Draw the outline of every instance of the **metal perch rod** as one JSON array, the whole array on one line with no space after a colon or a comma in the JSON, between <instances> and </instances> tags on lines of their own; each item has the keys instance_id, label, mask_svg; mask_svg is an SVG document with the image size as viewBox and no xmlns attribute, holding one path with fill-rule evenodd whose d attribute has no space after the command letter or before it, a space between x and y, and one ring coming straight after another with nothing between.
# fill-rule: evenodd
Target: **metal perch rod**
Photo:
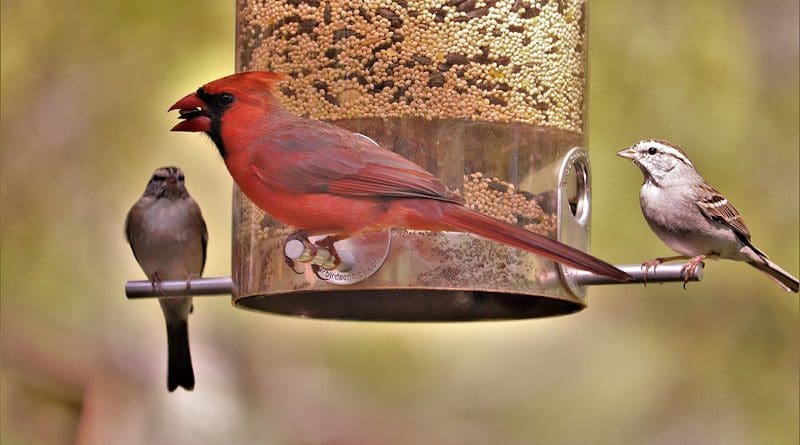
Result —
<instances>
[{"instance_id":1,"label":"metal perch rod","mask_svg":"<svg viewBox=\"0 0 800 445\"><path fill-rule=\"evenodd\" d=\"M579 285L628 284L640 284L645 282L644 275L644 270L641 264L626 264L615 266L633 277L633 280L626 283L620 283L612 280L608 277L581 270L570 269L570 273ZM683 265L679 264L662 265L657 266L655 271L651 268L647 275L646 283L684 282L683 271ZM687 281L698 281L702 280L704 266L701 263L694 271Z\"/></svg>"},{"instance_id":2,"label":"metal perch rod","mask_svg":"<svg viewBox=\"0 0 800 445\"><path fill-rule=\"evenodd\" d=\"M190 281L188 291L186 281L180 280L160 281L161 291L155 290L151 282L146 280L140 281L128 281L125 286L125 292L128 299L159 297L194 296L230 295L233 289L233 285L231 277L211 277L194 279Z\"/></svg>"},{"instance_id":3,"label":"metal perch rod","mask_svg":"<svg viewBox=\"0 0 800 445\"><path fill-rule=\"evenodd\" d=\"M157 292L150 281L128 281L125 286L125 292L128 299L150 298L159 297L229 295L232 293L233 285L231 277L195 278L189 283L190 287L187 292L187 282L182 280L162 281L160 285L162 290ZM678 264L661 265L654 271L650 270L647 277L647 283L679 282L683 281L682 265ZM570 273L580 285L621 284L606 277L588 272L571 269ZM644 274L640 264L628 264L615 266L634 277L632 281L622 284L640 284L644 282ZM703 266L699 265L688 281L701 281L703 273Z\"/></svg>"}]
</instances>

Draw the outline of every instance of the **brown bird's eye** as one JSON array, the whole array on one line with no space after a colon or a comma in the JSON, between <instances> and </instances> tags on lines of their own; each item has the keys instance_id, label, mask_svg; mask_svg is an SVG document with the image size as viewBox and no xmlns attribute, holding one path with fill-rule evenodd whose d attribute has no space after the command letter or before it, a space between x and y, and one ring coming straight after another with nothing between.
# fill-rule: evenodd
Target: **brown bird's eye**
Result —
<instances>
[{"instance_id":1,"label":"brown bird's eye","mask_svg":"<svg viewBox=\"0 0 800 445\"><path fill-rule=\"evenodd\" d=\"M655 155L657 152L657 148L655 147L649 147L648 152L651 155Z\"/></svg>"},{"instance_id":2,"label":"brown bird's eye","mask_svg":"<svg viewBox=\"0 0 800 445\"><path fill-rule=\"evenodd\" d=\"M178 179L180 182L184 182L185 180L185 176L181 175L178 178Z\"/></svg>"},{"instance_id":3,"label":"brown bird's eye","mask_svg":"<svg viewBox=\"0 0 800 445\"><path fill-rule=\"evenodd\" d=\"M229 105L234 102L234 96L230 94L226 93L222 93L224 94L219 95L217 99L217 103L222 106L226 106Z\"/></svg>"},{"instance_id":4,"label":"brown bird's eye","mask_svg":"<svg viewBox=\"0 0 800 445\"><path fill-rule=\"evenodd\" d=\"M151 179L151 182L163 181L165 179L162 177L157 175L153 175Z\"/></svg>"}]
</instances>

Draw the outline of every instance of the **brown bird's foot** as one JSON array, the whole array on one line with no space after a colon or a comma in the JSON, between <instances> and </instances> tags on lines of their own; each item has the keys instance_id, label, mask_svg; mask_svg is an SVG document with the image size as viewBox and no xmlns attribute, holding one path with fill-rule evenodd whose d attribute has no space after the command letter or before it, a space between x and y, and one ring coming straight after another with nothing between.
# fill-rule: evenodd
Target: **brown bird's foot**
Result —
<instances>
[{"instance_id":1,"label":"brown bird's foot","mask_svg":"<svg viewBox=\"0 0 800 445\"><path fill-rule=\"evenodd\" d=\"M186 280L185 291L187 293L191 291L191 281L193 280L194 276L194 274L193 273L189 273L187 276Z\"/></svg>"},{"instance_id":2,"label":"brown bird's foot","mask_svg":"<svg viewBox=\"0 0 800 445\"><path fill-rule=\"evenodd\" d=\"M195 276L193 275L195 274L191 273L187 275L186 282L185 291L188 295L191 290L191 282ZM193 307L193 303L190 307L189 312L190 314L193 313L194 305Z\"/></svg>"},{"instance_id":3,"label":"brown bird's foot","mask_svg":"<svg viewBox=\"0 0 800 445\"><path fill-rule=\"evenodd\" d=\"M641 265L641 268L643 272L643 281L645 288L647 285L647 278L648 274L651 269L654 273L659 265L665 262L672 261L680 259L686 259L686 256L673 256L671 257L660 257L646 262Z\"/></svg>"},{"instance_id":4,"label":"brown bird's foot","mask_svg":"<svg viewBox=\"0 0 800 445\"><path fill-rule=\"evenodd\" d=\"M704 264L703 261L706 257L706 255L700 255L690 259L682 268L682 273L684 278L683 287L686 290L686 285L690 279L694 274L696 270L699 265Z\"/></svg>"},{"instance_id":5,"label":"brown bird's foot","mask_svg":"<svg viewBox=\"0 0 800 445\"><path fill-rule=\"evenodd\" d=\"M165 292L162 286L161 285L161 280L159 275L156 271L156 273L154 273L150 280L153 290L154 293L159 293L164 294Z\"/></svg>"}]
</instances>

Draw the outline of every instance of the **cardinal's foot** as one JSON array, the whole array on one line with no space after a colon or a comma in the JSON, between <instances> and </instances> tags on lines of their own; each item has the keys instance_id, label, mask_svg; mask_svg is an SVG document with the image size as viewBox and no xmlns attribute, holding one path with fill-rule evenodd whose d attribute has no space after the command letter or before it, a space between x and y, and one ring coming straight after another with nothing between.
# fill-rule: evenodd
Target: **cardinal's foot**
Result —
<instances>
[{"instance_id":1,"label":"cardinal's foot","mask_svg":"<svg viewBox=\"0 0 800 445\"><path fill-rule=\"evenodd\" d=\"M316 242L312 243L304 232L298 231L288 237L284 244L285 261L295 272L301 274L302 272L295 269L296 262L309 263L315 273L320 269L329 270L335 269L341 264L341 260L333 244L342 239L340 235L330 235Z\"/></svg>"},{"instance_id":2,"label":"cardinal's foot","mask_svg":"<svg viewBox=\"0 0 800 445\"><path fill-rule=\"evenodd\" d=\"M337 242L345 238L345 236L338 234L334 235L329 235L322 239L314 243L317 248L317 257L315 262L321 267L326 270L332 270L341 265L341 258L334 245Z\"/></svg>"}]
</instances>

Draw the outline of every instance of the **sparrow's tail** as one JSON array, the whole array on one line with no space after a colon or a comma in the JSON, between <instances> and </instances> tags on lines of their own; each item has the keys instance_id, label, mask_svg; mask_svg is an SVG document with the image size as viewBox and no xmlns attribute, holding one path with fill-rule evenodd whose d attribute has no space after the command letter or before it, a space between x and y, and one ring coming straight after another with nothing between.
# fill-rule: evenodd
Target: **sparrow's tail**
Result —
<instances>
[{"instance_id":1,"label":"sparrow's tail","mask_svg":"<svg viewBox=\"0 0 800 445\"><path fill-rule=\"evenodd\" d=\"M468 232L546 257L558 263L610 277L618 281L623 282L631 280L629 275L608 263L577 249L546 237L523 229L511 224L484 215L457 204L447 204L443 210L438 223L457 231Z\"/></svg>"},{"instance_id":2,"label":"sparrow's tail","mask_svg":"<svg viewBox=\"0 0 800 445\"><path fill-rule=\"evenodd\" d=\"M168 374L167 378L168 390L172 393L179 385L188 390L192 390L194 386L195 382L191 359L188 336L188 328L187 319L183 318L167 321L167 328L168 358Z\"/></svg>"},{"instance_id":3,"label":"sparrow's tail","mask_svg":"<svg viewBox=\"0 0 800 445\"><path fill-rule=\"evenodd\" d=\"M800 289L800 283L797 278L794 277L779 266L764 256L759 255L761 261L749 261L749 264L765 273L783 289L788 292L798 293Z\"/></svg>"}]
</instances>

